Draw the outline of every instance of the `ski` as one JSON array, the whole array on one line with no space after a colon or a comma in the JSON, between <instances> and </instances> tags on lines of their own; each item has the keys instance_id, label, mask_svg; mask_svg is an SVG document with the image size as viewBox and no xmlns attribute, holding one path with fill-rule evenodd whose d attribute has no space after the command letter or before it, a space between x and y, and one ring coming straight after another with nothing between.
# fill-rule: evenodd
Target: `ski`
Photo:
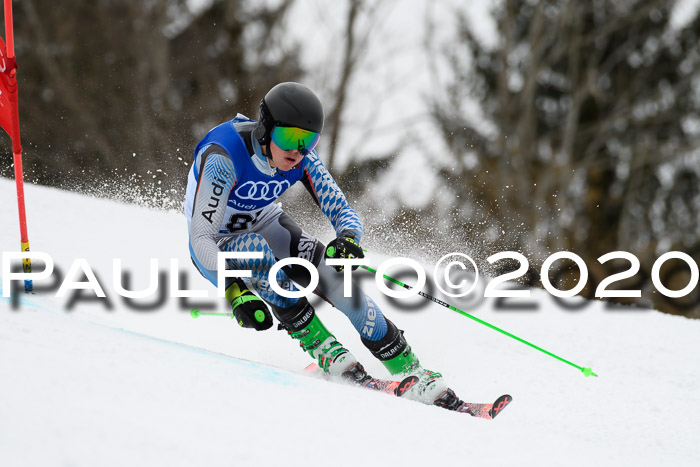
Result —
<instances>
[{"instance_id":1,"label":"ski","mask_svg":"<svg viewBox=\"0 0 700 467\"><path fill-rule=\"evenodd\" d=\"M475 417L486 419L492 419L502 412L505 408L512 400L512 396L506 394L499 397L492 403L477 403L463 402L455 411L459 413L466 413Z\"/></svg>"},{"instance_id":2,"label":"ski","mask_svg":"<svg viewBox=\"0 0 700 467\"><path fill-rule=\"evenodd\" d=\"M435 406L460 413L464 413L476 417L490 420L496 417L512 400L512 396L506 394L499 397L492 403L473 403L460 401L456 408L450 408L435 404ZM364 383L355 385L368 389L383 392L398 397L402 396L418 382L418 376L410 376L400 381L386 380L372 377ZM305 368L304 372L312 374L334 382L340 382L348 384L353 384L350 380L339 377L326 374L316 363L312 363ZM454 393L450 391L453 397Z\"/></svg>"},{"instance_id":3,"label":"ski","mask_svg":"<svg viewBox=\"0 0 700 467\"><path fill-rule=\"evenodd\" d=\"M305 368L304 372L321 377L324 379L335 382L340 382L360 387L385 393L393 396L400 397L407 391L416 384L418 380L418 376L410 376L400 381L386 380L372 377L363 383L354 383L350 380L336 376L332 376L324 372L316 363L312 363Z\"/></svg>"}]
</instances>

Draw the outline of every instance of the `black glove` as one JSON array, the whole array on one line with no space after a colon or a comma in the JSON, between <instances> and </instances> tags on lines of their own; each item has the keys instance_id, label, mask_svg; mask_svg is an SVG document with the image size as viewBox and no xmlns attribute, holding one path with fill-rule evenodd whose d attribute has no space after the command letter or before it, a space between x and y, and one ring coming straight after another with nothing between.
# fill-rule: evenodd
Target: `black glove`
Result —
<instances>
[{"instance_id":1,"label":"black glove","mask_svg":"<svg viewBox=\"0 0 700 467\"><path fill-rule=\"evenodd\" d=\"M245 287L242 281L233 281L226 289L226 296L232 307L233 316L240 326L246 328L253 328L258 331L268 330L273 324L272 316L265 302Z\"/></svg>"},{"instance_id":2,"label":"black glove","mask_svg":"<svg viewBox=\"0 0 700 467\"><path fill-rule=\"evenodd\" d=\"M364 254L362 249L352 236L340 234L342 235L330 242L325 251L325 258L337 258L341 259L354 258L364 258ZM332 266L339 272L343 270L344 266ZM353 265L352 270L358 269L358 265Z\"/></svg>"}]
</instances>

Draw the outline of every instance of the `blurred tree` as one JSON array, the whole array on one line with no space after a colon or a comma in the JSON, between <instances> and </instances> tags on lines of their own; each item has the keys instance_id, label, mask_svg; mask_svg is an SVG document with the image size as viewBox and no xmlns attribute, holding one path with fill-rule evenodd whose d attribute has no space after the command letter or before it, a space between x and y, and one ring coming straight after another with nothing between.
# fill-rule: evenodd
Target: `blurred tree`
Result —
<instances>
[{"instance_id":1,"label":"blurred tree","mask_svg":"<svg viewBox=\"0 0 700 467\"><path fill-rule=\"evenodd\" d=\"M318 91L324 104L325 118L323 134L318 150L326 166L344 192L353 202L358 201L366 208L366 199L362 196L372 197L372 187L390 166L392 161L405 143L400 142L385 149L368 151L366 141L377 133L376 118L382 107L381 99L396 89L395 83L380 81L369 70L376 72L377 62L390 63L394 49L388 46L381 34L387 18L396 10L401 8L401 1L374 0L370 1L351 0L334 4L318 1L313 5L320 20L326 15L333 14L335 22L327 21L323 26L327 28L324 38L329 43L328 52L308 74L309 85ZM319 215L305 211L297 197L304 199L309 195L303 190L292 190L287 196L302 216ZM358 118L358 93L364 98L374 99L374 105L362 107L362 117ZM318 218L320 224L324 219Z\"/></svg>"},{"instance_id":2,"label":"blurred tree","mask_svg":"<svg viewBox=\"0 0 700 467\"><path fill-rule=\"evenodd\" d=\"M101 187L118 179L157 178L170 188L184 185L193 146L208 129L241 111L256 118L259 100L270 87L279 81L299 79L300 73L297 47L284 36L280 24L293 1L270 2L218 1L205 2L194 12L187 0L107 0L58 3L45 0L18 1L15 10L16 48L19 65L20 111L26 164L30 180L73 188Z\"/></svg>"},{"instance_id":3,"label":"blurred tree","mask_svg":"<svg viewBox=\"0 0 700 467\"><path fill-rule=\"evenodd\" d=\"M370 58L370 48L374 53L374 48L381 50L383 55L392 53L392 49L380 41L382 24L393 10L400 8L400 2L383 0L379 1L349 0L342 9L342 22L337 31L330 31L337 41L337 56L330 60L334 64L328 76L321 76L324 87L328 87L330 92L326 92L324 135L320 150L325 164L333 173L335 178L346 194L352 197L359 197L367 191L388 166L399 150L399 146L390 149L368 154L365 142L376 130L373 126L373 121L381 107L380 103L363 110L362 122L358 121L357 109L352 112L353 92L360 92L364 95L382 96L390 92L391 83L371 80L372 90L368 90L368 70L377 66ZM353 141L347 130L349 125L362 126L360 141ZM345 159L348 164L337 163L339 159ZM338 157L342 150L345 157Z\"/></svg>"},{"instance_id":4,"label":"blurred tree","mask_svg":"<svg viewBox=\"0 0 700 467\"><path fill-rule=\"evenodd\" d=\"M457 9L458 36L439 52L452 73L434 73L435 87L443 92L432 100L433 116L449 146L454 170L443 170L442 177L461 202L454 205L452 214L472 241L482 241L486 232L486 252L514 249L528 253L536 261L553 251L568 250L581 255L590 266L603 254L622 249L638 255L647 274L658 254L674 249L687 251L700 245L699 201L700 163L700 16L676 27L670 23L674 2L655 0L594 0L589 2L541 0L508 0L498 3L494 11L499 35L498 45L489 48L478 41L470 28L468 7Z\"/></svg>"}]
</instances>

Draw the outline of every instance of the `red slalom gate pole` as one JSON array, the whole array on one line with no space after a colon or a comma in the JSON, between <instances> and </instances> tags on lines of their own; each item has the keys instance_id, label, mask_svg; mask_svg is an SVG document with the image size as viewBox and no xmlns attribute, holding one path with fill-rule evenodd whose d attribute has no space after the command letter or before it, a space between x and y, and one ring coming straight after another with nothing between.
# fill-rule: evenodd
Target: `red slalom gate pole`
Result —
<instances>
[{"instance_id":1,"label":"red slalom gate pole","mask_svg":"<svg viewBox=\"0 0 700 467\"><path fill-rule=\"evenodd\" d=\"M22 161L22 151L20 133L18 107L17 76L16 78L17 67L14 50L14 41L12 7L12 0L4 0L5 37L7 46L0 39L0 70L2 77L0 84L0 123L10 136L12 140L12 146L18 206L21 241L21 250L25 252L29 251L29 245L25 204ZM31 273L31 262L29 258L23 258L23 268L25 273ZM32 280L25 280L25 292L29 293L33 290Z\"/></svg>"}]
</instances>

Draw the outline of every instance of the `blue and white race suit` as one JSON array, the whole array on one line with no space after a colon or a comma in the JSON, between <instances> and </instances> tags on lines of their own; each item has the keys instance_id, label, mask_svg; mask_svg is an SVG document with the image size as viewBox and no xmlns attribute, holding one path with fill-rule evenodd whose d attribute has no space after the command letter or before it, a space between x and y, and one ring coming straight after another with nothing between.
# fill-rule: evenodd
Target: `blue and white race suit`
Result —
<instances>
[{"instance_id":1,"label":"blue and white race suit","mask_svg":"<svg viewBox=\"0 0 700 467\"><path fill-rule=\"evenodd\" d=\"M376 342L385 335L387 327L384 317L375 302L357 287L353 288L352 298L343 297L343 276L322 261L325 247L319 240L305 232L274 202L289 188L298 181L302 182L333 226L337 235L348 234L360 242L363 230L361 221L315 151L304 157L297 166L288 171L280 171L271 167L258 142L252 134L257 122L240 115L214 128L200 141L195 150L195 159L189 174L185 206L189 232L189 248L194 263L202 274L216 286L217 282L217 256L220 251L239 251L262 252L264 258L228 260L229 268L252 270L250 284L258 295L273 306L287 308L294 305L298 299L286 298L274 293L268 283L268 272L278 259L296 256L308 260L316 266L320 280L317 293L343 312L363 338ZM309 282L308 274L303 268L284 267L277 275L277 283L285 290L296 291L293 281L305 287Z\"/></svg>"}]
</instances>

